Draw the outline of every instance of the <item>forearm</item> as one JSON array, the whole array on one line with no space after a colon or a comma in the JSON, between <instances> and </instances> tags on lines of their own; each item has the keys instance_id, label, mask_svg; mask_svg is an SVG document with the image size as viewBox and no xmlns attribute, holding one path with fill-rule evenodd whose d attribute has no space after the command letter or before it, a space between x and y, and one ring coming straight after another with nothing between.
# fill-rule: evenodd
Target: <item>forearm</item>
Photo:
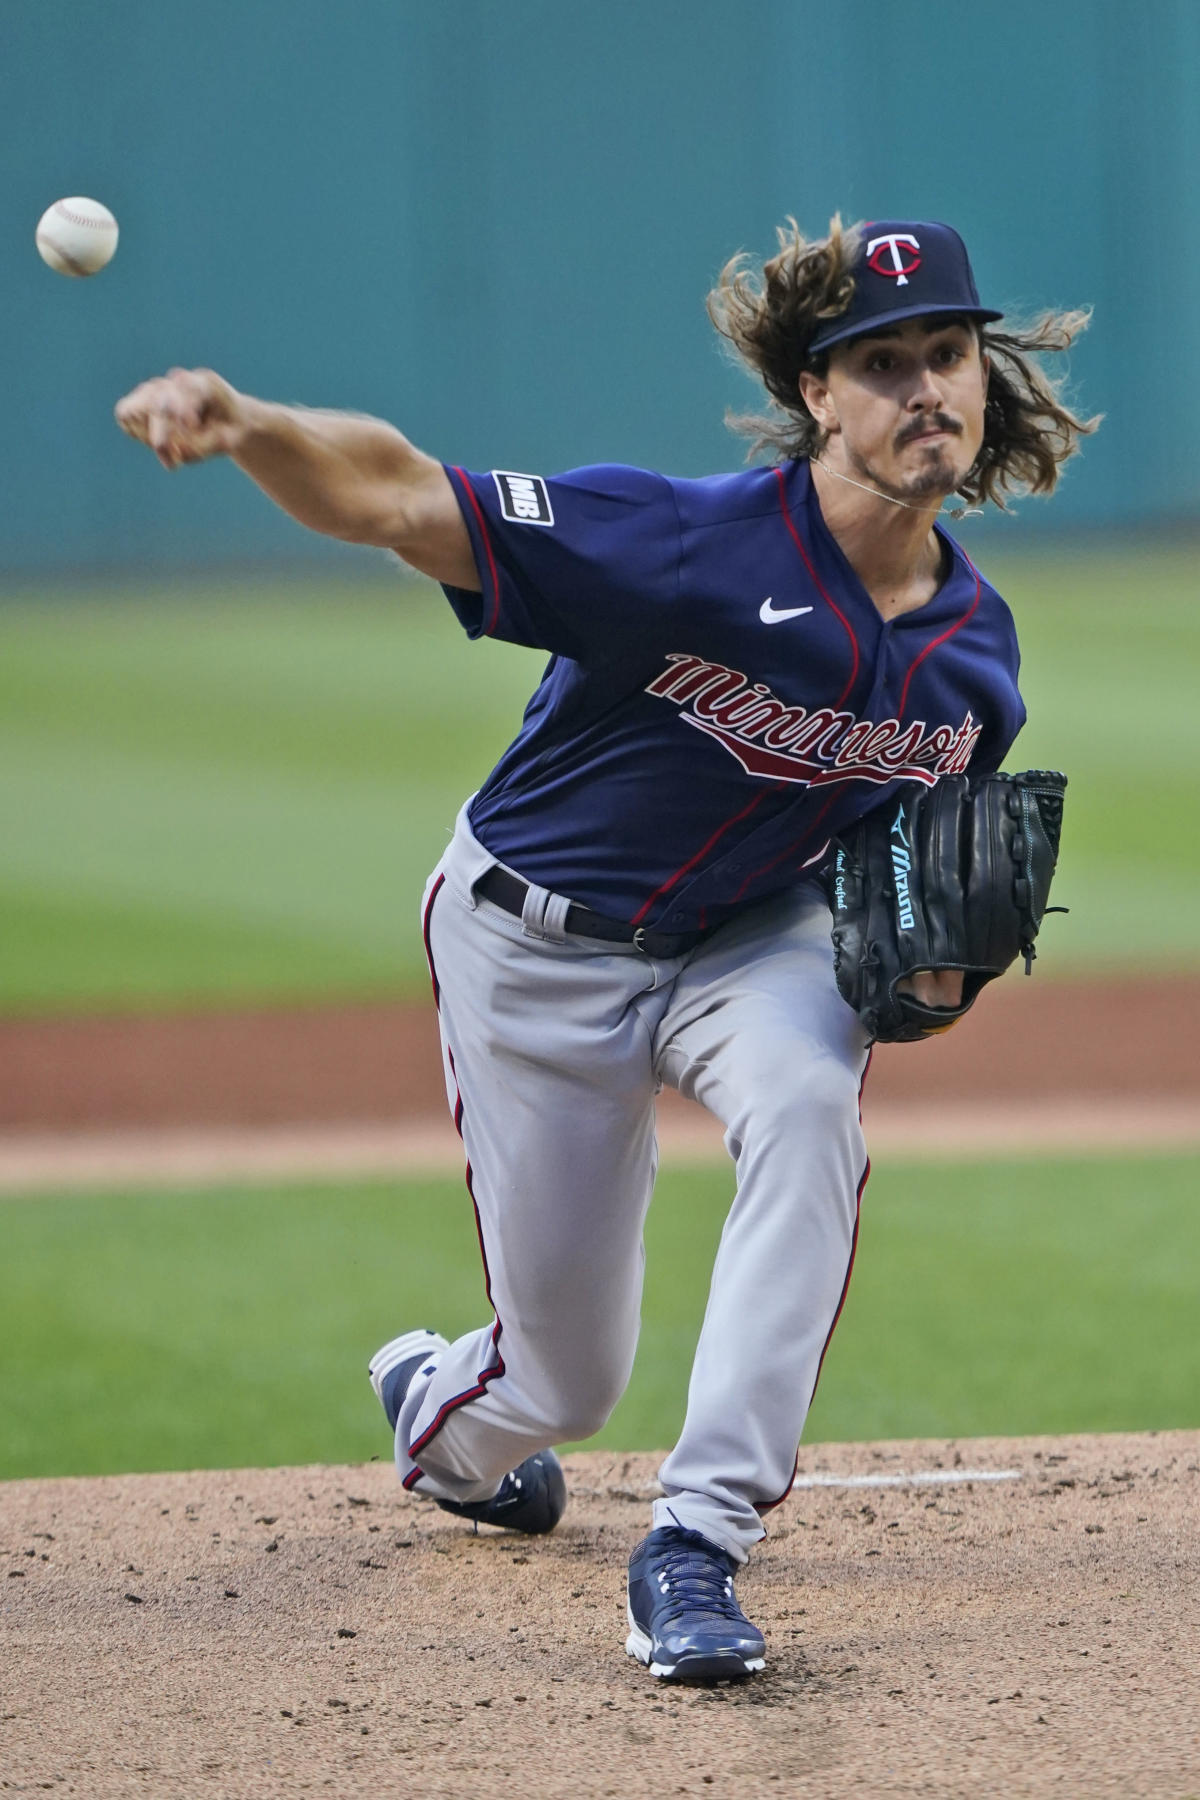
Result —
<instances>
[{"instance_id":1,"label":"forearm","mask_svg":"<svg viewBox=\"0 0 1200 1800\"><path fill-rule=\"evenodd\" d=\"M416 523L418 498L442 473L439 463L418 450L393 426L373 417L288 406L245 397L241 429L230 450L231 459L278 505L309 529L350 542L402 550Z\"/></svg>"},{"instance_id":2,"label":"forearm","mask_svg":"<svg viewBox=\"0 0 1200 1800\"><path fill-rule=\"evenodd\" d=\"M126 433L152 450L166 469L227 455L277 504L307 528L347 541L392 549L415 568L437 580L478 592L480 586L469 536L445 469L384 421L362 415L311 410L263 401L237 391L214 371L174 369L137 387L116 404L116 420Z\"/></svg>"}]
</instances>

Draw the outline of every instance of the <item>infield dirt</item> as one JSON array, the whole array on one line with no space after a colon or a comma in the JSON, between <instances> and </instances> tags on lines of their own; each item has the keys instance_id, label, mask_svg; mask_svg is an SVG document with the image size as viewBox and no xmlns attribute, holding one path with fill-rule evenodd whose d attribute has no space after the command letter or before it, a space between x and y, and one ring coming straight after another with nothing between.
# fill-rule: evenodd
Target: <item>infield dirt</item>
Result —
<instances>
[{"instance_id":1,"label":"infield dirt","mask_svg":"<svg viewBox=\"0 0 1200 1800\"><path fill-rule=\"evenodd\" d=\"M622 1653L624 1561L645 1528L657 1459L591 1454L568 1458L572 1505L553 1537L531 1540L469 1528L400 1491L389 1465L17 1482L0 1487L4 1649L3 1790L172 1799L328 1792L369 1796L786 1795L823 1800L855 1796L1105 1796L1181 1800L1200 1791L1200 1432L1134 1436L806 1447L800 1470L864 1484L797 1487L738 1583L744 1607L768 1635L768 1670L746 1685L688 1689L656 1682Z\"/></svg>"}]
</instances>

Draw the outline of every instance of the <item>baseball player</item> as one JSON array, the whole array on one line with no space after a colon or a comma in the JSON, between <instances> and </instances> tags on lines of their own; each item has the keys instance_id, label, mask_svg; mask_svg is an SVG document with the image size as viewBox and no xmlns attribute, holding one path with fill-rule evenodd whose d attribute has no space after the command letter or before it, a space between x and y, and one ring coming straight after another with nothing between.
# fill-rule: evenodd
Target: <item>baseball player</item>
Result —
<instances>
[{"instance_id":1,"label":"baseball player","mask_svg":"<svg viewBox=\"0 0 1200 1800\"><path fill-rule=\"evenodd\" d=\"M1050 491L1089 422L1073 417L1029 353L1066 348L1084 315L1049 315L1025 334L998 332L999 312L981 305L962 239L945 224L893 220L844 231L835 219L826 239L806 241L792 224L761 271L735 258L708 301L714 322L769 390L770 413L750 423L772 464L694 481L614 465L555 476L443 466L380 420L265 403L237 392L212 371L176 371L138 387L116 407L119 424L170 468L224 453L306 527L387 549L440 583L467 634L539 647L551 657L515 740L465 808L423 898L422 926L441 1029L448 1097L464 1143L491 1317L452 1344L430 1330L406 1331L371 1359L371 1381L390 1422L402 1484L464 1517L534 1534L554 1528L567 1500L554 1442L588 1437L604 1423L628 1381L638 1334L645 1218L655 1177L654 1097L664 1083L701 1102L721 1121L738 1182L715 1263L681 1437L664 1462L650 1532L630 1559L628 1651L659 1677L717 1681L763 1668L764 1637L740 1610L732 1581L793 1479L801 1430L850 1278L868 1164L858 1109L871 1043L835 983L822 865L834 834L886 800L897 783L996 771L1024 720L1011 613L938 520L948 499L1001 502L1008 490ZM917 975L912 991L933 1011L959 1002L956 976Z\"/></svg>"}]
</instances>

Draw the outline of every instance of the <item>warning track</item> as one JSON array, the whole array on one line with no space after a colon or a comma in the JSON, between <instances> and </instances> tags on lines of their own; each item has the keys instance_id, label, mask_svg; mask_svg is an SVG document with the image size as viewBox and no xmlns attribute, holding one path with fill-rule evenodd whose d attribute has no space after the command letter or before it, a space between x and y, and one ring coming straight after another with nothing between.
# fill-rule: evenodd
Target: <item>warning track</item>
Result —
<instances>
[{"instance_id":1,"label":"warning track","mask_svg":"<svg viewBox=\"0 0 1200 1800\"><path fill-rule=\"evenodd\" d=\"M399 1004L231 1013L0 1021L0 1191L128 1183L386 1175L461 1167L461 1152L447 1118L432 1006ZM933 1043L879 1049L865 1088L864 1115L874 1156L991 1156L1186 1148L1200 1144L1200 979L1192 975L1102 982L1001 981L958 1029ZM722 1155L719 1132L705 1114L667 1094L659 1114L664 1153L675 1160Z\"/></svg>"}]
</instances>

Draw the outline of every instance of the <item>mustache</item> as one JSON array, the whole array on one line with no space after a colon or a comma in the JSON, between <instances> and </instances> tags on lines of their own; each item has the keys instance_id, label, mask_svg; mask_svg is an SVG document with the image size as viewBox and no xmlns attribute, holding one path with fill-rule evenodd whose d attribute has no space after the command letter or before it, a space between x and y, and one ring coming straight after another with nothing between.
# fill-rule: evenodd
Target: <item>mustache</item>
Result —
<instances>
[{"instance_id":1,"label":"mustache","mask_svg":"<svg viewBox=\"0 0 1200 1800\"><path fill-rule=\"evenodd\" d=\"M933 428L949 433L961 435L963 427L960 422L948 414L938 411L925 416L906 427L897 435L895 447L899 448L925 435Z\"/></svg>"}]
</instances>

